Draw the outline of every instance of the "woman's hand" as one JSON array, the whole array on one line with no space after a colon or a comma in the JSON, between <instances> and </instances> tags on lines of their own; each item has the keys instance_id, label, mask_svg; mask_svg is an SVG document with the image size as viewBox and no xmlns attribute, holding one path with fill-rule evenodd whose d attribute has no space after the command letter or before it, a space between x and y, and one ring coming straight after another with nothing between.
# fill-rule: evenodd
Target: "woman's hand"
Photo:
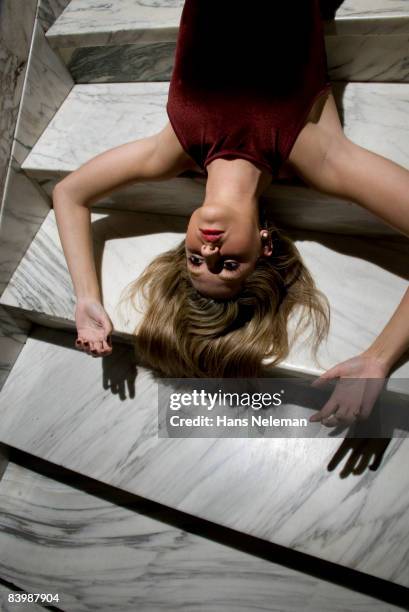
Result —
<instances>
[{"instance_id":1,"label":"woman's hand","mask_svg":"<svg viewBox=\"0 0 409 612\"><path fill-rule=\"evenodd\" d=\"M112 351L112 347L110 335L112 331L113 327L112 323L102 304L97 300L93 298L78 298L75 310L75 317L78 336L75 343L75 347L95 357L109 355Z\"/></svg>"},{"instance_id":2,"label":"woman's hand","mask_svg":"<svg viewBox=\"0 0 409 612\"><path fill-rule=\"evenodd\" d=\"M364 420L368 418L379 395L384 385L388 370L387 366L380 360L364 352L359 355L338 364L325 372L310 385L316 387L322 386L328 380L340 377L331 396L322 409L310 417L310 422L321 421L326 427L332 427L340 424L345 425L350 425L356 420Z\"/></svg>"}]
</instances>

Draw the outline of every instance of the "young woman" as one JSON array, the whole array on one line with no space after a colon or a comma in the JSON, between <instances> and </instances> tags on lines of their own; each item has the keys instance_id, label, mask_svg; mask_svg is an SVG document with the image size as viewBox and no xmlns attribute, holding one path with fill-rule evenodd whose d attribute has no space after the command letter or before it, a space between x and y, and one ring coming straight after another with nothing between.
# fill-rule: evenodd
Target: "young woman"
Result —
<instances>
[{"instance_id":1,"label":"young woman","mask_svg":"<svg viewBox=\"0 0 409 612\"><path fill-rule=\"evenodd\" d=\"M92 254L90 205L113 190L138 181L171 179L190 169L207 176L204 202L191 216L184 242L154 260L139 279L128 288L127 299L146 296L146 313L137 331L137 352L143 362L169 376L257 376L261 371L262 359L270 356L272 365L280 362L290 350L288 324L294 313L302 313L294 332L301 333L310 323L315 350L328 331L329 315L327 300L317 289L292 240L264 218L258 199L275 178L294 172L313 188L360 204L403 233L409 235L409 172L405 168L349 141L344 134L331 90L318 0L300 0L294 3L248 2L222 3L215 0L185 0L166 110L170 121L158 134L113 148L91 159L57 184L52 195L59 233L76 294L77 348L95 356L108 355L112 350L109 340L113 325L103 307ZM382 381L409 345L409 295L407 291L388 325L364 352L326 371L317 382L333 377L374 378ZM338 423L368 415L373 404L362 401L359 406L327 404L315 417L327 424L329 415L336 409Z\"/></svg>"}]
</instances>

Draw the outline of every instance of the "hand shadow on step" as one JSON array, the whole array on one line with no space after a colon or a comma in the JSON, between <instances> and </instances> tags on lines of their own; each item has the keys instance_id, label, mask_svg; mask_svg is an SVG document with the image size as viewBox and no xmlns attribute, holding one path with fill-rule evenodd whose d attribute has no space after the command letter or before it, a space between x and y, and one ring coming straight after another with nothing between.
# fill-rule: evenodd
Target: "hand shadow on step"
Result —
<instances>
[{"instance_id":1,"label":"hand shadow on step","mask_svg":"<svg viewBox=\"0 0 409 612\"><path fill-rule=\"evenodd\" d=\"M123 343L116 342L113 340L113 351L111 355L100 358L102 361L102 383L104 389L111 389L112 394L117 395L120 400L131 399L135 397L135 383L138 371L136 358L134 348Z\"/></svg>"},{"instance_id":2,"label":"hand shadow on step","mask_svg":"<svg viewBox=\"0 0 409 612\"><path fill-rule=\"evenodd\" d=\"M339 476L342 480L349 476L360 476L367 470L376 471L380 466L386 450L394 438L395 447L394 452L405 439L408 430L407 407L407 401L400 399L388 400L386 395L381 403L378 398L368 418L357 422L350 426L341 426L334 428L332 434L336 435L346 430L346 435L338 449L328 464L327 469L330 473L340 467ZM399 430L399 442L395 440L394 431ZM393 399L393 393L389 396Z\"/></svg>"},{"instance_id":3,"label":"hand shadow on step","mask_svg":"<svg viewBox=\"0 0 409 612\"><path fill-rule=\"evenodd\" d=\"M368 419L363 422L358 422L349 427L342 427L334 428L334 435L347 428L347 433L340 446L330 461L327 466L327 471L332 472L339 468L339 476L342 480L349 476L358 476L363 474L367 470L376 471L381 464L385 452L391 441L392 431L387 434L383 433L384 438L379 436L382 430L381 423L381 411L379 405L377 401ZM362 437L359 437L359 433L362 429ZM372 437L367 437L369 432ZM341 464L345 459L345 464Z\"/></svg>"},{"instance_id":4,"label":"hand shadow on step","mask_svg":"<svg viewBox=\"0 0 409 612\"><path fill-rule=\"evenodd\" d=\"M326 469L331 472L341 466L341 462L347 457L346 461L339 473L339 477L343 479L351 475L356 476L361 475L367 469L375 471L379 468L386 450L391 441L391 438L345 438L329 463Z\"/></svg>"},{"instance_id":5,"label":"hand shadow on step","mask_svg":"<svg viewBox=\"0 0 409 612\"><path fill-rule=\"evenodd\" d=\"M112 394L118 395L120 400L131 399L135 397L135 383L138 372L137 364L137 360L134 347L113 337L113 350L112 354L104 357L95 357L84 354L84 358L91 360L101 360L102 370L102 385L105 390L111 389ZM75 347L75 343L76 333L74 334L72 329L65 329L65 326L61 328L45 327L41 325L35 324L30 334L35 340L74 350L80 353L84 352Z\"/></svg>"}]
</instances>

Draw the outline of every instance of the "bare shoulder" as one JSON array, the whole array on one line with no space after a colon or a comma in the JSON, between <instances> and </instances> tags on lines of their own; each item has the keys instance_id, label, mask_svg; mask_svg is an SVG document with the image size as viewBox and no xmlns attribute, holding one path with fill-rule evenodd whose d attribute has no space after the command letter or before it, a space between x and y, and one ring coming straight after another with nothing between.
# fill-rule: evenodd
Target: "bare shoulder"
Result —
<instances>
[{"instance_id":1,"label":"bare shoulder","mask_svg":"<svg viewBox=\"0 0 409 612\"><path fill-rule=\"evenodd\" d=\"M169 120L162 130L155 135L157 144L156 149L156 155L162 159L163 163L166 159L166 165L173 169L174 173L178 174L184 171L191 170L201 173L203 172L196 162L186 152L183 148Z\"/></svg>"}]
</instances>

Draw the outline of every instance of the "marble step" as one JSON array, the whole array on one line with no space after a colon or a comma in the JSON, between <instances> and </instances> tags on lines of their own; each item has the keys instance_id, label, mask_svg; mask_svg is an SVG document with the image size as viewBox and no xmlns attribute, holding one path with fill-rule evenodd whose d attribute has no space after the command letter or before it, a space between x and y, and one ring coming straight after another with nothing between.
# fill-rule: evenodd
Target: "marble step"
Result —
<instances>
[{"instance_id":1,"label":"marble step","mask_svg":"<svg viewBox=\"0 0 409 612\"><path fill-rule=\"evenodd\" d=\"M0 485L0 501L2 512L0 519L0 546L2 553L0 564L0 577L24 589L26 593L59 593L58 609L74 612L102 610L150 612L154 610L220 612L257 610L291 612L328 612L357 609L363 612L391 612L403 608L310 575L311 569L306 563L305 573L208 538L208 525L193 533L170 521L173 515L163 507L160 514L155 506L140 500L130 507L123 504L122 497L112 495L110 499L103 496L106 488L79 476L66 477L67 472L53 466L37 471L11 461ZM16 591L0 587L1 610L42 610L41 605L9 603L8 596ZM149 514L150 507L154 512L154 519Z\"/></svg>"},{"instance_id":2,"label":"marble step","mask_svg":"<svg viewBox=\"0 0 409 612\"><path fill-rule=\"evenodd\" d=\"M255 545L278 556L269 560L300 560L292 568L327 579L331 575L342 585L357 571L354 584L362 589L368 577L382 579L377 592L386 596L390 587L404 587L405 603L409 603L408 540L409 472L401 469L409 460L409 439L392 439L385 449L379 469L348 472L348 459L339 439L162 438L157 435L156 381L148 370L134 367L132 350L124 345L116 347L116 353L102 362L73 349L73 334L37 327L28 339L0 395L0 442L74 472L69 484L79 488L74 474L81 474L122 491L138 496L143 515L131 513L58 485L57 491L49 482L38 479L29 486L11 465L0 482L0 502L5 523L0 530L1 572L3 578L26 589L43 586L74 597L77 588L82 594L76 605L84 606L93 598L113 597L112 579L117 580L122 605L135 591L135 570L139 578L141 605L152 595L159 600L182 596L174 590L189 576L193 601L202 591L205 565L209 609L225 609L218 598L228 597L218 582L221 576L232 586L239 575L250 597L255 597L261 610L276 580L276 597L284 599L269 609L285 610L286 587L293 589L288 609L298 610L300 593L304 588L306 610L334 610L338 594L332 602L308 597L313 587L306 576L296 576L288 583L278 568L197 537L202 534L211 538L215 527L234 530L224 543L255 553ZM169 525L176 512L188 513L181 518L193 527L192 519L210 521L202 533L198 525L195 535L178 533ZM145 504L149 501L163 504L162 511L173 511L167 525L160 524L164 515L154 508L151 521ZM38 560L34 574L29 567L37 549ZM338 610L354 609L348 597ZM167 577L168 583L161 584L151 574ZM234 599L235 609L252 609ZM21 542L16 541L20 529L24 534ZM239 582L232 592L242 593ZM143 546L143 557L138 556L138 548ZM319 560L337 565L330 568ZM65 585L65 573L72 577ZM75 554L81 545L82 556ZM9 495L1 492L9 486Z\"/></svg>"},{"instance_id":3,"label":"marble step","mask_svg":"<svg viewBox=\"0 0 409 612\"><path fill-rule=\"evenodd\" d=\"M160 131L168 121L166 110L169 83L126 83L110 84L75 85L21 166L27 174L38 181L49 194L57 181L99 153L124 143L151 135ZM346 135L354 142L409 169L409 84L338 83L333 85L334 96L342 119ZM353 202L320 193L310 188L294 175L293 179L274 181L262 196L277 223L300 228L346 233L396 233L393 229ZM104 207L184 215L189 214L204 200L205 175L186 173L170 180L139 183L119 190L98 202L97 208Z\"/></svg>"},{"instance_id":4,"label":"marble step","mask_svg":"<svg viewBox=\"0 0 409 612\"><path fill-rule=\"evenodd\" d=\"M64 12L48 31L46 35L51 46L58 50L77 83L103 82L161 81L170 79L183 0L164 0L153 3L144 3L127 0L111 3L99 0L90 3L86 0L72 0ZM329 72L332 79L362 81L409 81L408 59L409 11L406 0L347 0L333 4L322 0L322 14L324 18ZM339 5L335 13L328 7Z\"/></svg>"},{"instance_id":5,"label":"marble step","mask_svg":"<svg viewBox=\"0 0 409 612\"><path fill-rule=\"evenodd\" d=\"M389 320L408 286L407 262L409 251L409 243L406 237L357 237L295 230L288 233L293 239L318 288L327 296L331 307L331 325L328 341L321 344L317 364L312 360L309 347L302 335L298 340L281 366L292 371L316 374L366 349ZM97 211L92 213L92 229L94 241L94 253L105 307L114 325L117 336L127 342L133 340L132 332L140 320L141 314L118 302L125 287L138 276L155 256L177 245L183 240L188 218L171 215L158 215L145 213ZM0 299L2 305L16 308L32 320L73 329L75 300L71 281L60 241L53 210L51 210L22 259ZM409 378L409 362L396 366L388 383L391 389L406 391L405 378Z\"/></svg>"}]
</instances>

